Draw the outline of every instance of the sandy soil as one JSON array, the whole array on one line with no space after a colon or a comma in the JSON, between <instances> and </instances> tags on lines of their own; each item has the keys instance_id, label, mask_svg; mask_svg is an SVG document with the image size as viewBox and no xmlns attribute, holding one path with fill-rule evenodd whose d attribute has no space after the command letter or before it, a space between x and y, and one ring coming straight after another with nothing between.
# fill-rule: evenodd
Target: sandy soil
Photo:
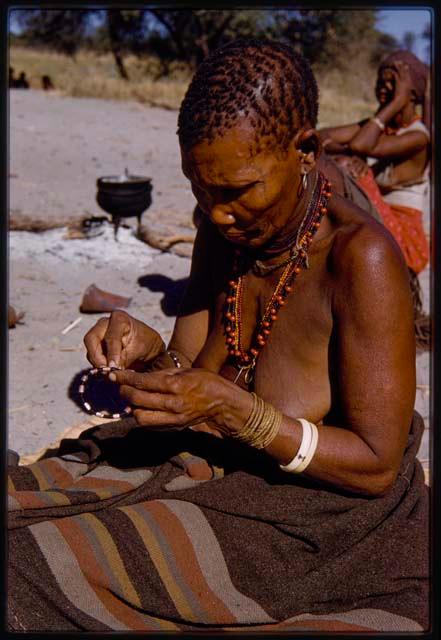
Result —
<instances>
[{"instance_id":1,"label":"sandy soil","mask_svg":"<svg viewBox=\"0 0 441 640\"><path fill-rule=\"evenodd\" d=\"M24 323L9 331L9 446L21 454L30 453L54 441L66 428L82 422L88 417L76 403L73 390L79 375L88 365L82 340L83 336L102 314L87 315L79 312L82 296L88 285L95 283L99 288L133 298L128 311L155 327L167 341L172 329L177 303L189 271L190 260L173 252L163 253L137 240L132 226L120 229L116 244L110 224L103 224L100 235L86 239L65 239L66 227L41 233L9 232L9 300L16 309L25 312ZM143 222L160 233L194 233L191 218L194 200L187 182L181 173L176 131L177 112L145 107L139 104L62 97L37 91L11 90L10 95L10 218L27 216L68 220L86 215L104 215L95 201L97 178L104 175L120 175L127 166L131 173L151 176L153 180L153 204L143 217ZM420 452L421 459L429 458L429 357L428 353L417 356L418 382L416 406L426 420L426 432ZM422 274L425 308L429 306L429 269ZM60 332L79 316L82 321L65 336ZM191 246L181 253L190 254Z\"/></svg>"}]
</instances>

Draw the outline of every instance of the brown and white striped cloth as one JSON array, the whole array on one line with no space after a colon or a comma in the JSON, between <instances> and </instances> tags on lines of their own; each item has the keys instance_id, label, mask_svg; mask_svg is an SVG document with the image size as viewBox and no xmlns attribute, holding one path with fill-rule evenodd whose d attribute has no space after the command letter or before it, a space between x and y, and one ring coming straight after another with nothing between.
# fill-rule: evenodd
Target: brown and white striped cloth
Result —
<instances>
[{"instance_id":1,"label":"brown and white striped cloth","mask_svg":"<svg viewBox=\"0 0 441 640\"><path fill-rule=\"evenodd\" d=\"M191 431L151 433L134 425L133 418L86 430L78 439L65 439L51 456L27 466L9 466L8 601L8 629L15 631L138 631L147 632L234 631L421 632L429 627L428 496L421 466L416 457L424 422L415 414L401 471L392 489L382 497L370 498L339 492L282 472L264 453L234 442Z\"/></svg>"}]
</instances>

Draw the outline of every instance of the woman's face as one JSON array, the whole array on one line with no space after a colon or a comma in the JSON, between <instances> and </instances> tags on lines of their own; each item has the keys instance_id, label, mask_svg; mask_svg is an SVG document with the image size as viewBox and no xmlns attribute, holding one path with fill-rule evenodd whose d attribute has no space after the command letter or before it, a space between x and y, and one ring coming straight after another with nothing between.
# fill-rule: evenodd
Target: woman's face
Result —
<instances>
[{"instance_id":1,"label":"woman's face","mask_svg":"<svg viewBox=\"0 0 441 640\"><path fill-rule=\"evenodd\" d=\"M254 248L262 246L284 226L292 214L298 202L298 190L301 178L299 153L292 142L286 153L278 152L274 149L255 152L255 133L251 125L246 121L237 125L210 143L204 141L196 145L188 152L181 151L183 173L190 180L193 193L201 209L218 228L222 235L233 243Z\"/></svg>"},{"instance_id":2,"label":"woman's face","mask_svg":"<svg viewBox=\"0 0 441 640\"><path fill-rule=\"evenodd\" d=\"M377 99L380 105L384 105L389 103L393 99L395 90L395 76L392 68L385 67L379 70L376 86L375 90Z\"/></svg>"}]
</instances>

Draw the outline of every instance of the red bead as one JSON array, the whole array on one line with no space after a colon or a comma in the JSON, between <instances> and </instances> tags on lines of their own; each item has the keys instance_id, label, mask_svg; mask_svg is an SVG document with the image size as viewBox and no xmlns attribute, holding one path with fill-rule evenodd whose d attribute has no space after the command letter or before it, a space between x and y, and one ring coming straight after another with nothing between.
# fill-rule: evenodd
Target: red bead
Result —
<instances>
[{"instance_id":1,"label":"red bead","mask_svg":"<svg viewBox=\"0 0 441 640\"><path fill-rule=\"evenodd\" d=\"M301 269L298 265L297 267L294 268L294 272L297 274L300 273Z\"/></svg>"},{"instance_id":2,"label":"red bead","mask_svg":"<svg viewBox=\"0 0 441 640\"><path fill-rule=\"evenodd\" d=\"M273 308L270 309L271 316L272 318L272 316L277 314L277 309L273 307Z\"/></svg>"},{"instance_id":3,"label":"red bead","mask_svg":"<svg viewBox=\"0 0 441 640\"><path fill-rule=\"evenodd\" d=\"M228 312L225 314L227 319L232 320L233 318L233 316L231 312Z\"/></svg>"},{"instance_id":4,"label":"red bead","mask_svg":"<svg viewBox=\"0 0 441 640\"><path fill-rule=\"evenodd\" d=\"M229 296L226 298L226 302L229 304L232 304L230 303L234 302L234 297Z\"/></svg>"},{"instance_id":5,"label":"red bead","mask_svg":"<svg viewBox=\"0 0 441 640\"><path fill-rule=\"evenodd\" d=\"M288 285L285 286L285 290L288 294L289 293L292 291L292 287Z\"/></svg>"},{"instance_id":6,"label":"red bead","mask_svg":"<svg viewBox=\"0 0 441 640\"><path fill-rule=\"evenodd\" d=\"M315 222L313 226L316 228L318 228L320 226L320 222Z\"/></svg>"},{"instance_id":7,"label":"red bead","mask_svg":"<svg viewBox=\"0 0 441 640\"><path fill-rule=\"evenodd\" d=\"M232 344L234 342L233 338L228 337L226 340L227 345L228 344Z\"/></svg>"},{"instance_id":8,"label":"red bead","mask_svg":"<svg viewBox=\"0 0 441 640\"><path fill-rule=\"evenodd\" d=\"M271 319L274 323L277 319L277 315L276 313L271 315Z\"/></svg>"},{"instance_id":9,"label":"red bead","mask_svg":"<svg viewBox=\"0 0 441 640\"><path fill-rule=\"evenodd\" d=\"M229 286L232 287L233 287L237 286L235 281L234 280L230 280L229 282Z\"/></svg>"},{"instance_id":10,"label":"red bead","mask_svg":"<svg viewBox=\"0 0 441 640\"><path fill-rule=\"evenodd\" d=\"M270 326L270 322L266 321L265 321L261 324L265 327L269 327Z\"/></svg>"},{"instance_id":11,"label":"red bead","mask_svg":"<svg viewBox=\"0 0 441 640\"><path fill-rule=\"evenodd\" d=\"M321 209L321 213L324 214L328 213L327 212L327 208L326 207L322 207Z\"/></svg>"},{"instance_id":12,"label":"red bead","mask_svg":"<svg viewBox=\"0 0 441 640\"><path fill-rule=\"evenodd\" d=\"M270 329L263 329L263 331L264 335L268 336L271 332Z\"/></svg>"},{"instance_id":13,"label":"red bead","mask_svg":"<svg viewBox=\"0 0 441 640\"><path fill-rule=\"evenodd\" d=\"M287 303L286 302L283 298L282 300L280 300L279 304L281 305L279 306L283 306Z\"/></svg>"},{"instance_id":14,"label":"red bead","mask_svg":"<svg viewBox=\"0 0 441 640\"><path fill-rule=\"evenodd\" d=\"M231 315L231 321L234 322L236 321L236 317L235 315Z\"/></svg>"},{"instance_id":15,"label":"red bead","mask_svg":"<svg viewBox=\"0 0 441 640\"><path fill-rule=\"evenodd\" d=\"M234 353L235 356L238 357L242 354L241 353L239 350L235 350Z\"/></svg>"},{"instance_id":16,"label":"red bead","mask_svg":"<svg viewBox=\"0 0 441 640\"><path fill-rule=\"evenodd\" d=\"M250 351L253 356L257 356L259 353L260 352L256 349L254 348L253 347Z\"/></svg>"}]
</instances>

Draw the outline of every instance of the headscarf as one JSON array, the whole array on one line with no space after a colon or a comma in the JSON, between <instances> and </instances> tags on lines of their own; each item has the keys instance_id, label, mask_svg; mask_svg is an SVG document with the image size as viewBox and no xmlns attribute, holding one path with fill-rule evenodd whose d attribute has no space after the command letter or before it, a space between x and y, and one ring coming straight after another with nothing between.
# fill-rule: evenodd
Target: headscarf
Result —
<instances>
[{"instance_id":1,"label":"headscarf","mask_svg":"<svg viewBox=\"0 0 441 640\"><path fill-rule=\"evenodd\" d=\"M398 60L408 65L409 71L413 86L416 95L417 103L423 103L428 75L428 66L424 63L411 52L406 50L399 50L392 53L383 60L380 65L379 70L393 67Z\"/></svg>"}]
</instances>

